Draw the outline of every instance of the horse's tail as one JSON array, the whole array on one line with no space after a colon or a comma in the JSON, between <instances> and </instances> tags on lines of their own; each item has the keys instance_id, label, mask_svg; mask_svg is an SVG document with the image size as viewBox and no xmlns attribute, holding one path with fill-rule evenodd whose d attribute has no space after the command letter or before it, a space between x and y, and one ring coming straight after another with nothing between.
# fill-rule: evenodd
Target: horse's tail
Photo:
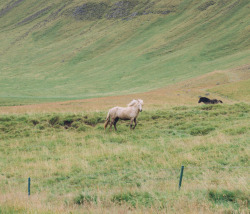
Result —
<instances>
[{"instance_id":1,"label":"horse's tail","mask_svg":"<svg viewBox=\"0 0 250 214\"><path fill-rule=\"evenodd\" d=\"M109 111L106 118L106 121L104 125L104 126L105 131L108 124L110 121L110 116Z\"/></svg>"}]
</instances>

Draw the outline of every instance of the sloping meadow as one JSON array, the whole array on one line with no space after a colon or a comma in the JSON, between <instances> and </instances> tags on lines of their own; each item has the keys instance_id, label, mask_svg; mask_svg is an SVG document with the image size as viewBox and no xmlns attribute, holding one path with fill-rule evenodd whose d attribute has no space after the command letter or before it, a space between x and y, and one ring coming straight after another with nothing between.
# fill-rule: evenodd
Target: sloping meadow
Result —
<instances>
[{"instance_id":1,"label":"sloping meadow","mask_svg":"<svg viewBox=\"0 0 250 214\"><path fill-rule=\"evenodd\" d=\"M0 106L18 105L84 99L89 98L131 94L154 90L217 70L231 69L249 63L249 2L245 0L217 0L190 0L186 1L174 0L83 0L67 1L56 0L52 1L19 0L15 1L4 1L0 6L0 38L1 42L0 51L0 65L1 69L0 84ZM238 86L239 91L243 88L247 83L242 86ZM234 93L233 97L239 95Z\"/></svg>"},{"instance_id":2,"label":"sloping meadow","mask_svg":"<svg viewBox=\"0 0 250 214\"><path fill-rule=\"evenodd\" d=\"M106 112L99 112L76 114L44 114L0 115L0 200L2 212L19 208L25 212L33 209L47 212L51 207L58 212L70 210L78 211L85 207L93 211L104 210L111 213L113 209L141 211L149 210L156 211L209 211L219 210L224 211L247 211L249 190L248 176L249 164L249 124L250 108L248 104L241 103L232 105L203 105L195 107L182 106L154 111L144 111L139 115L137 127L133 130L129 130L129 121L119 121L117 125L118 132L104 130L103 126L106 116ZM31 196L29 208L26 207L27 193L27 178L31 177ZM182 188L178 190L179 175L182 164L185 166Z\"/></svg>"}]
</instances>

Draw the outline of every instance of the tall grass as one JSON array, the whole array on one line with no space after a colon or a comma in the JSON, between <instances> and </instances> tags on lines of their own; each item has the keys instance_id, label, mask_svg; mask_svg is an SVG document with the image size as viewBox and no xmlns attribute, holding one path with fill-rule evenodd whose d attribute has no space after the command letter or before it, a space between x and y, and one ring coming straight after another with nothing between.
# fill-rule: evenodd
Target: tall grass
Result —
<instances>
[{"instance_id":1,"label":"tall grass","mask_svg":"<svg viewBox=\"0 0 250 214\"><path fill-rule=\"evenodd\" d=\"M136 212L213 212L217 211L226 212L247 212L249 188L248 178L249 160L249 129L248 124L250 108L248 104L241 103L232 105L204 105L196 107L181 106L168 109L145 111L139 115L138 124L135 130L129 131L129 123L119 121L117 125L118 132L103 131L103 123L107 112L99 112L75 114L51 114L0 115L0 165L1 169L0 190L1 212L11 212L15 210L22 212L48 212L52 210L57 213L72 211L80 213L82 209L92 212L126 212L130 210ZM178 191L178 184L181 164L185 166L182 189ZM31 195L29 201L27 197L27 178L31 176Z\"/></svg>"}]
</instances>

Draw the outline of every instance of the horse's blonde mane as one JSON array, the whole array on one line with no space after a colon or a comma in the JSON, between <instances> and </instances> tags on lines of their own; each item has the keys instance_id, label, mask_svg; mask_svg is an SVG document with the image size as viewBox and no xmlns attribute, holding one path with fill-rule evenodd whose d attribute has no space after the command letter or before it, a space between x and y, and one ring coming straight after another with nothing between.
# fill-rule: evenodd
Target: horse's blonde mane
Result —
<instances>
[{"instance_id":1,"label":"horse's blonde mane","mask_svg":"<svg viewBox=\"0 0 250 214\"><path fill-rule=\"evenodd\" d=\"M143 100L139 99L137 100L133 99L128 105L128 107L134 106L135 105L139 103L141 103L143 106Z\"/></svg>"},{"instance_id":2,"label":"horse's blonde mane","mask_svg":"<svg viewBox=\"0 0 250 214\"><path fill-rule=\"evenodd\" d=\"M138 103L138 101L134 99L128 104L128 108L129 107L133 106Z\"/></svg>"}]
</instances>

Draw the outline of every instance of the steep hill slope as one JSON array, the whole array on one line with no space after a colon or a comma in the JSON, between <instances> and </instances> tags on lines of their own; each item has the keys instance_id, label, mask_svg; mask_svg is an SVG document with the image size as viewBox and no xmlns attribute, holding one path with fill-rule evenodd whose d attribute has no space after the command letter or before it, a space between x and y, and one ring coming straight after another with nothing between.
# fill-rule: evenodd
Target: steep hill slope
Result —
<instances>
[{"instance_id":1,"label":"steep hill slope","mask_svg":"<svg viewBox=\"0 0 250 214\"><path fill-rule=\"evenodd\" d=\"M250 60L249 19L250 2L246 0L207 0L203 1L193 0L184 1L142 0L127 0L121 1L115 0L59 1L10 0L12 1L0 1L0 39L1 43L0 52L0 100L12 99L31 103L35 102L77 99L144 92L155 89L219 69L226 69L246 64Z\"/></svg>"}]
</instances>

